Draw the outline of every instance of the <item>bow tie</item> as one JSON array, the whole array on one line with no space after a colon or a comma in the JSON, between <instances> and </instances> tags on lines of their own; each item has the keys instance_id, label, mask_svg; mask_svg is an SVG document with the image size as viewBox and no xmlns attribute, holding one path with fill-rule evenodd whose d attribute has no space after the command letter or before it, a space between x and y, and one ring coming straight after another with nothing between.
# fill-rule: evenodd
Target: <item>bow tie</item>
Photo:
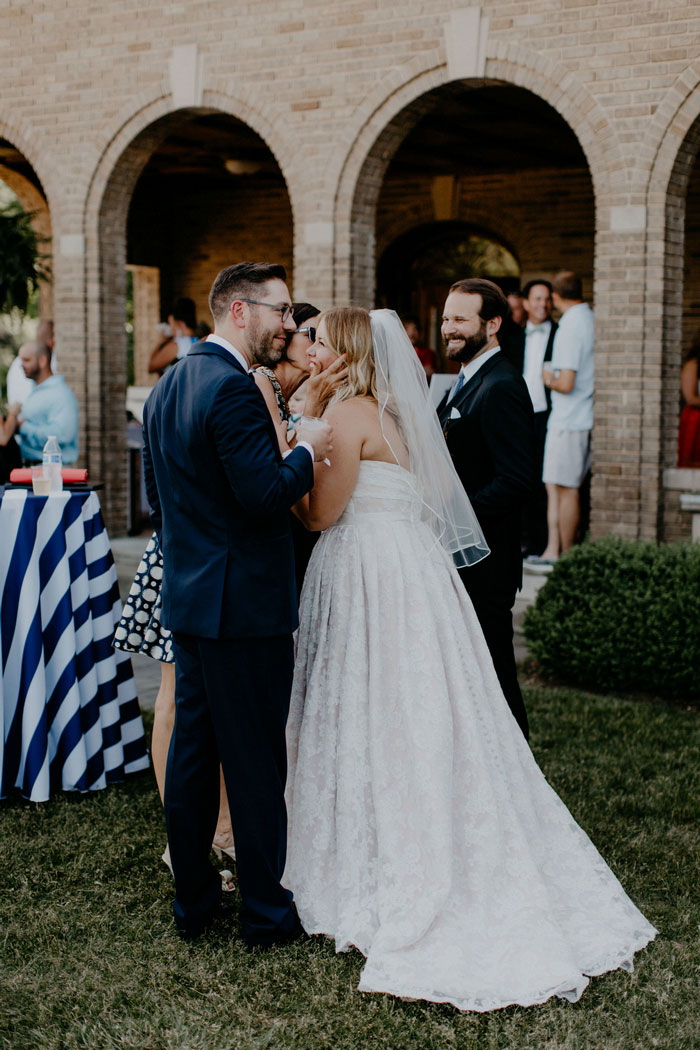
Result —
<instances>
[{"instance_id":1,"label":"bow tie","mask_svg":"<svg viewBox=\"0 0 700 1050\"><path fill-rule=\"evenodd\" d=\"M545 330L546 322L536 325L528 322L526 326L526 334L530 334L536 332Z\"/></svg>"}]
</instances>

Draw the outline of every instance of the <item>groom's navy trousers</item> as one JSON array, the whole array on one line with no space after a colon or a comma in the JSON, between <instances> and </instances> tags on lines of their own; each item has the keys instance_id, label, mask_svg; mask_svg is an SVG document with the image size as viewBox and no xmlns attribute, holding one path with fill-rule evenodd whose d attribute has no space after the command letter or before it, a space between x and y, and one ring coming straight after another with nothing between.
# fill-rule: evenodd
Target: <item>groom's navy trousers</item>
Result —
<instances>
[{"instance_id":1,"label":"groom's navy trousers","mask_svg":"<svg viewBox=\"0 0 700 1050\"><path fill-rule=\"evenodd\" d=\"M243 901L240 923L247 942L264 941L267 934L293 929L292 894L280 885L286 855L286 814L284 795L286 772L285 730L293 669L293 645L291 636L212 640L175 632L174 637L177 688L175 723L169 752L165 791L165 812L173 867L178 873L175 920L184 930L206 920L221 895L221 880L207 860L219 811L219 762L223 767L237 856L237 874Z\"/></svg>"}]
</instances>

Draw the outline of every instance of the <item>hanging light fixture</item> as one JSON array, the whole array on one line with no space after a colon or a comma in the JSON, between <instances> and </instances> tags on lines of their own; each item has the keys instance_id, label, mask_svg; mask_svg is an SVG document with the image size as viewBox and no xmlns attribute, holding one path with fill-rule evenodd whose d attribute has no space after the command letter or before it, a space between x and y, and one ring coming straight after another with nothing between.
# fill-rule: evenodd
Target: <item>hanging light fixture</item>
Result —
<instances>
[{"instance_id":1,"label":"hanging light fixture","mask_svg":"<svg viewBox=\"0 0 700 1050\"><path fill-rule=\"evenodd\" d=\"M224 161L224 165L227 171L233 175L251 175L257 173L263 165L259 162L235 159L231 158Z\"/></svg>"}]
</instances>

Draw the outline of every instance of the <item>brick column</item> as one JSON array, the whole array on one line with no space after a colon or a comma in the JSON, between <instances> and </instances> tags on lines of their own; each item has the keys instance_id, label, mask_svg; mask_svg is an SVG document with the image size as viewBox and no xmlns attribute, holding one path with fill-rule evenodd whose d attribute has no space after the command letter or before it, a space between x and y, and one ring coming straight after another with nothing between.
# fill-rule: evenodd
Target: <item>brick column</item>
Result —
<instances>
[{"instance_id":1,"label":"brick column","mask_svg":"<svg viewBox=\"0 0 700 1050\"><path fill-rule=\"evenodd\" d=\"M307 201L296 201L295 214L310 215L308 222L303 217L294 224L294 253L293 298L297 301L310 302L322 309L337 303L334 284L333 261L335 229L332 217L332 201L321 202L310 192Z\"/></svg>"},{"instance_id":2,"label":"brick column","mask_svg":"<svg viewBox=\"0 0 700 1050\"><path fill-rule=\"evenodd\" d=\"M593 470L591 532L596 537L610 532L631 537L656 538L659 503L659 448L661 361L653 331L647 331L650 318L656 313L655 327L661 324L661 289L656 290L656 304L653 290L646 287L645 245L646 241L646 208L623 201L606 206L605 200L599 204L597 223L595 296L596 336L595 417L593 437Z\"/></svg>"},{"instance_id":3,"label":"brick column","mask_svg":"<svg viewBox=\"0 0 700 1050\"><path fill-rule=\"evenodd\" d=\"M90 376L86 361L85 270L85 239L83 235L79 202L72 202L69 207L61 208L59 214L54 215L53 264L53 316L55 324L56 351L60 370L79 402L79 464L88 467L91 481L100 478L90 460Z\"/></svg>"},{"instance_id":4,"label":"brick column","mask_svg":"<svg viewBox=\"0 0 700 1050\"><path fill-rule=\"evenodd\" d=\"M86 348L85 359L87 399L87 460L90 473L104 482L104 489L100 495L105 519L111 532L118 534L127 531L126 370L127 350L126 329L126 220L134 185L155 147L180 117L169 116L153 122L126 144L122 153L114 156L112 170L104 173L104 191L91 187L89 200L83 206L87 226Z\"/></svg>"}]
</instances>

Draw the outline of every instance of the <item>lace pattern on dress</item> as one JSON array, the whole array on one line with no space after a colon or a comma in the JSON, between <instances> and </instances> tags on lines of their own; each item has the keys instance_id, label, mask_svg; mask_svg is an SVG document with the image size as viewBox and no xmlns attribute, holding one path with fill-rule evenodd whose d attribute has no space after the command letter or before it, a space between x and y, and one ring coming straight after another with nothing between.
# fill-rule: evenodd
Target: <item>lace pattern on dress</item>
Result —
<instances>
[{"instance_id":1,"label":"lace pattern on dress","mask_svg":"<svg viewBox=\"0 0 700 1050\"><path fill-rule=\"evenodd\" d=\"M323 533L312 555L302 593L296 663L289 721L289 849L285 877L307 932L332 935L339 951L355 946L367 957L359 989L451 1003L461 1009L486 1010L513 1004L530 1005L556 995L577 1001L592 975L632 964L632 956L656 934L543 776L504 700L478 621L451 559L422 518L410 474L392 463L362 462L355 491L339 521Z\"/></svg>"}]
</instances>

